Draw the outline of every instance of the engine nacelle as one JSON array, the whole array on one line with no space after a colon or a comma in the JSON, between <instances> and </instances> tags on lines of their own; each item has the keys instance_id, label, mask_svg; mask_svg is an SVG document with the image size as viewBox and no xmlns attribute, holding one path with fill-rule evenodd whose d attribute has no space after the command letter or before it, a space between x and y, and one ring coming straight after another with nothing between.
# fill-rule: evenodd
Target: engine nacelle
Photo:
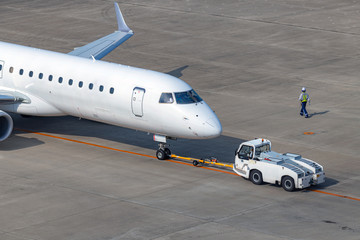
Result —
<instances>
[{"instance_id":1,"label":"engine nacelle","mask_svg":"<svg viewBox=\"0 0 360 240\"><path fill-rule=\"evenodd\" d=\"M13 121L11 117L6 113L2 111L0 111L0 141L7 139L12 132L13 128Z\"/></svg>"}]
</instances>

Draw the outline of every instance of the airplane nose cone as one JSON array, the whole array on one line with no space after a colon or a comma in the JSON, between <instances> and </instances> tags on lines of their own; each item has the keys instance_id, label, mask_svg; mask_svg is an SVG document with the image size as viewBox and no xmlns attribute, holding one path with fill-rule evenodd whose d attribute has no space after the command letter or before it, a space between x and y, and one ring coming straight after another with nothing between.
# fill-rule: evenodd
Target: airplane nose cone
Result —
<instances>
[{"instance_id":1,"label":"airplane nose cone","mask_svg":"<svg viewBox=\"0 0 360 240\"><path fill-rule=\"evenodd\" d=\"M222 126L218 118L216 117L214 117L209 119L205 122L207 126L207 133L209 137L216 137L220 136L220 135L222 131Z\"/></svg>"}]
</instances>

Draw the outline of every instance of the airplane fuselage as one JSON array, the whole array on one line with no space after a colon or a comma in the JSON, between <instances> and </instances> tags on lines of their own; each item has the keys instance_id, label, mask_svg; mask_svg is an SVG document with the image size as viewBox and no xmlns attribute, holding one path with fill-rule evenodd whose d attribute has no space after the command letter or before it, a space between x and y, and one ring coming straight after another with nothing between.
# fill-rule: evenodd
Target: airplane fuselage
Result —
<instances>
[{"instance_id":1,"label":"airplane fuselage","mask_svg":"<svg viewBox=\"0 0 360 240\"><path fill-rule=\"evenodd\" d=\"M41 116L56 116L69 115L161 135L169 137L197 139L217 137L221 132L221 125L217 117L207 104L197 96L183 99L183 97L193 94L192 89L188 84L181 80L172 76L157 72L98 60L85 58L8 43L0 42L0 92L10 93L22 100L11 104L0 104L0 110L26 115ZM164 93L174 99L165 101L159 100Z\"/></svg>"}]
</instances>

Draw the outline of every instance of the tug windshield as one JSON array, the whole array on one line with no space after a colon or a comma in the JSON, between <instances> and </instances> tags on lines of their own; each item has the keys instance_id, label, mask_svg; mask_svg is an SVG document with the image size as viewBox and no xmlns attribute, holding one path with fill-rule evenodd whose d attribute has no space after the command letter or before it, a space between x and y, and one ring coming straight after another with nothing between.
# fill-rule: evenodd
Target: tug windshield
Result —
<instances>
[{"instance_id":1,"label":"tug windshield","mask_svg":"<svg viewBox=\"0 0 360 240\"><path fill-rule=\"evenodd\" d=\"M270 146L269 144L266 144L259 146L255 148L255 156L259 157L262 152L269 152L270 150Z\"/></svg>"},{"instance_id":2,"label":"tug windshield","mask_svg":"<svg viewBox=\"0 0 360 240\"><path fill-rule=\"evenodd\" d=\"M188 104L201 102L202 100L198 94L193 90L189 90L191 91L181 92L176 92L175 95L176 100L177 104Z\"/></svg>"}]
</instances>

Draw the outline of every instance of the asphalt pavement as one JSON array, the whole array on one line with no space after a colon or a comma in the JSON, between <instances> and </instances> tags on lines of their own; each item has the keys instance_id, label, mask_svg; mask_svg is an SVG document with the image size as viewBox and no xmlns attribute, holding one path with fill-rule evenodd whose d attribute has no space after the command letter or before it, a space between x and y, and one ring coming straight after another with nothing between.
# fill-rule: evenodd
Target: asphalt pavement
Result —
<instances>
[{"instance_id":1,"label":"asphalt pavement","mask_svg":"<svg viewBox=\"0 0 360 240\"><path fill-rule=\"evenodd\" d=\"M273 150L280 152L294 152L314 160L324 166L327 178L326 184L290 193L277 186L268 184L257 186L239 176L171 161L160 161L154 158L157 145L147 133L71 117L40 117L24 118L13 114L15 129L10 138L0 144L0 239L9 240L82 239L86 240L149 239L327 239L360 240L360 104L359 58L360 42L360 3L353 1L320 0L226 1L204 0L193 1L137 0L118 2L128 25L135 32L134 36L102 60L159 71L179 77L191 85L218 115L223 127L222 137L209 140L181 140L171 142L171 150L177 155L198 158L213 156L227 163L234 162L234 151L241 142L258 137L271 139ZM0 7L0 41L8 42L65 53L114 31L117 27L113 1L48 1L2 0ZM310 119L300 117L298 97L304 85L312 99L309 107Z\"/></svg>"}]
</instances>

